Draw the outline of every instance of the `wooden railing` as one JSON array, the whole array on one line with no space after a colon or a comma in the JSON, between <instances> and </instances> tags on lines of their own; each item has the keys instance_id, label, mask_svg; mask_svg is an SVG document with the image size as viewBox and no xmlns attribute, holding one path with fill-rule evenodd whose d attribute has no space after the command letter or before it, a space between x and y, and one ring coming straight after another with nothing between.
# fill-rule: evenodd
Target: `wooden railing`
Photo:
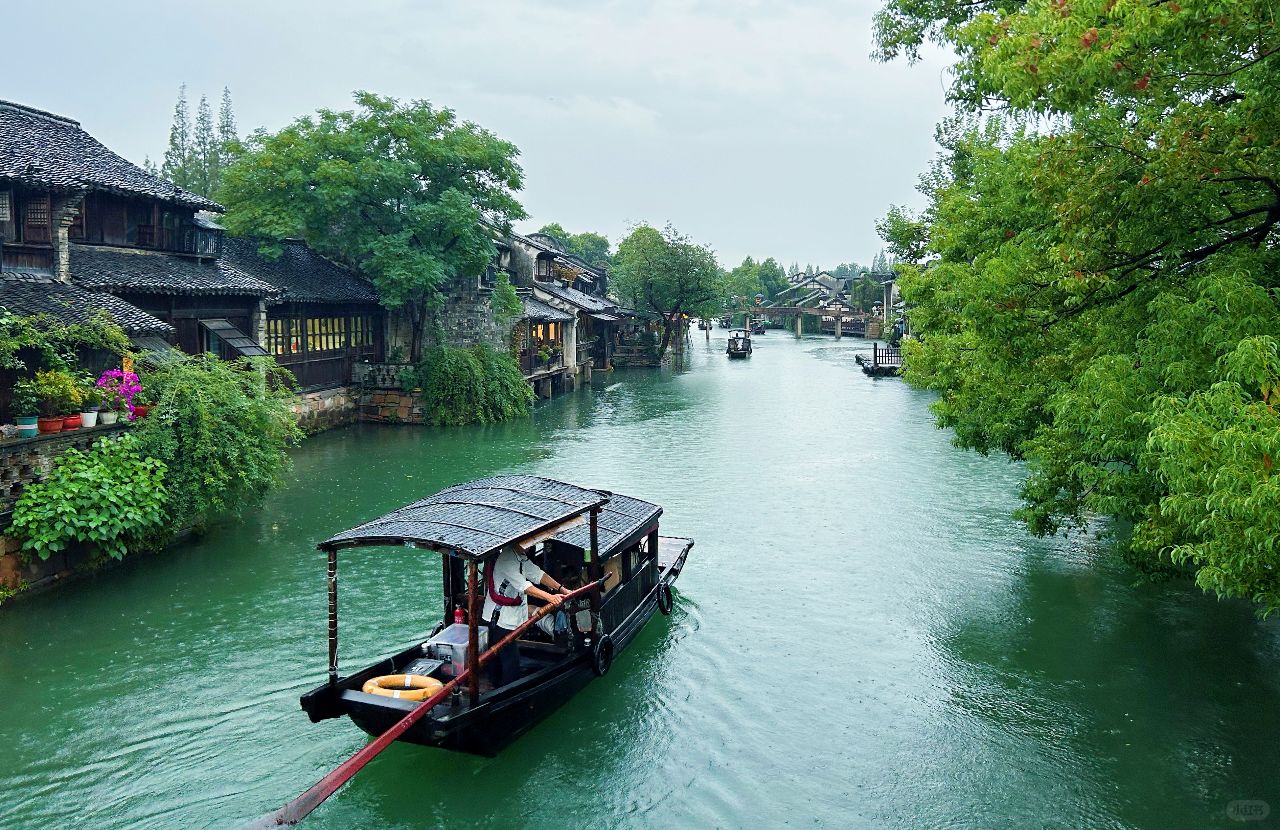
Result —
<instances>
[{"instance_id":1,"label":"wooden railing","mask_svg":"<svg viewBox=\"0 0 1280 830\"><path fill-rule=\"evenodd\" d=\"M881 347L877 344L873 342L872 362L874 366L887 366L902 367L902 359L901 348L890 346Z\"/></svg>"},{"instance_id":2,"label":"wooden railing","mask_svg":"<svg viewBox=\"0 0 1280 830\"><path fill-rule=\"evenodd\" d=\"M537 356L537 350L527 348L522 350L520 360L522 372L526 376L545 371L562 367L564 363L562 353L552 353L547 361L540 361Z\"/></svg>"}]
</instances>

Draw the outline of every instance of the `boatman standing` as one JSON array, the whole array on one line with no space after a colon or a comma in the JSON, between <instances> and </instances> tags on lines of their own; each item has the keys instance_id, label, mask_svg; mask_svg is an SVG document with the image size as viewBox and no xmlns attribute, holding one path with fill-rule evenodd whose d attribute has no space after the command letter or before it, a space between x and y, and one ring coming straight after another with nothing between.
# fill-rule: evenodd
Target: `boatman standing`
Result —
<instances>
[{"instance_id":1,"label":"boatman standing","mask_svg":"<svg viewBox=\"0 0 1280 830\"><path fill-rule=\"evenodd\" d=\"M515 545L508 545L485 568L485 599L482 619L489 624L489 643L491 648L529 618L528 596L541 599L555 607L561 603L568 590L530 560L523 549ZM489 676L496 688L519 678L519 649L513 644L499 652L489 663Z\"/></svg>"}]
</instances>

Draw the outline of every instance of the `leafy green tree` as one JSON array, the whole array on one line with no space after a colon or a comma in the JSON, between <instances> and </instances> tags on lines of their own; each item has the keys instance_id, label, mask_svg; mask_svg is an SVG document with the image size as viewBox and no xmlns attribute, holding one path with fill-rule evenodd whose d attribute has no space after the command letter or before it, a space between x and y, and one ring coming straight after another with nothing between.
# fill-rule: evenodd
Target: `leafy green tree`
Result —
<instances>
[{"instance_id":1,"label":"leafy green tree","mask_svg":"<svg viewBox=\"0 0 1280 830\"><path fill-rule=\"evenodd\" d=\"M374 283L385 307L404 310L411 329L410 359L415 363L421 355L428 320L441 303L441 288L449 278L477 278L496 255L492 231L526 215L514 195L523 182L516 147L471 122L459 123L453 112L420 100L406 104L367 92L357 92L355 111L323 111L299 119L275 135L258 131L246 142L246 151L225 173L218 199L227 207L226 225L233 234L262 236L269 240L300 236L318 251L357 268ZM264 255L279 255L280 245L266 244Z\"/></svg>"},{"instance_id":2,"label":"leafy green tree","mask_svg":"<svg viewBox=\"0 0 1280 830\"><path fill-rule=\"evenodd\" d=\"M638 226L620 243L615 259L613 289L634 307L658 313L663 321L663 332L659 347L660 354L665 352L683 314L707 317L714 315L725 295L725 276L710 248L695 243L668 224L662 232L646 224Z\"/></svg>"},{"instance_id":3,"label":"leafy green tree","mask_svg":"<svg viewBox=\"0 0 1280 830\"><path fill-rule=\"evenodd\" d=\"M1098 0L1017 4L994 0L890 0L876 20L880 56L916 56L924 42L938 40L958 55L950 97L960 113L939 131L944 153L920 184L930 203L919 217L892 210L879 228L901 259L899 283L920 340L907 345L907 379L941 392L934 411L962 445L1028 460L1022 517L1039 534L1085 525L1096 514L1115 516L1134 528L1121 547L1132 563L1151 574L1187 572L1207 591L1252 599L1264 614L1280 608L1279 480L1272 472L1280 441L1280 417L1274 408L1277 385L1276 332L1280 330L1280 69L1280 37L1271 3L1254 0L1191 4Z\"/></svg>"},{"instance_id":4,"label":"leafy green tree","mask_svg":"<svg viewBox=\"0 0 1280 830\"><path fill-rule=\"evenodd\" d=\"M603 235L592 232L573 234L569 233L558 223L552 223L543 226L538 232L552 236L564 243L567 252L595 267L609 267L612 262L609 240Z\"/></svg>"},{"instance_id":5,"label":"leafy green tree","mask_svg":"<svg viewBox=\"0 0 1280 830\"><path fill-rule=\"evenodd\" d=\"M161 175L184 189L190 189L195 185L191 164L194 153L194 142L192 134L191 120L186 95L186 83L180 86L178 99L175 105L173 120L170 130L168 145L160 169Z\"/></svg>"},{"instance_id":6,"label":"leafy green tree","mask_svg":"<svg viewBox=\"0 0 1280 830\"><path fill-rule=\"evenodd\" d=\"M193 137L193 149L191 163L191 172L194 192L204 195L214 192L221 175L221 155L217 136L215 130L211 108L206 97L202 95L198 104Z\"/></svg>"},{"instance_id":7,"label":"leafy green tree","mask_svg":"<svg viewBox=\"0 0 1280 830\"><path fill-rule=\"evenodd\" d=\"M232 163L238 153L239 138L233 109L231 93L229 87L224 87L220 104L217 131L219 169L224 169ZM216 192L220 186L221 180L220 174L210 192Z\"/></svg>"},{"instance_id":8,"label":"leafy green tree","mask_svg":"<svg viewBox=\"0 0 1280 830\"><path fill-rule=\"evenodd\" d=\"M774 258L769 257L758 265L758 280L767 298L772 298L782 291L789 287L785 272Z\"/></svg>"}]
</instances>

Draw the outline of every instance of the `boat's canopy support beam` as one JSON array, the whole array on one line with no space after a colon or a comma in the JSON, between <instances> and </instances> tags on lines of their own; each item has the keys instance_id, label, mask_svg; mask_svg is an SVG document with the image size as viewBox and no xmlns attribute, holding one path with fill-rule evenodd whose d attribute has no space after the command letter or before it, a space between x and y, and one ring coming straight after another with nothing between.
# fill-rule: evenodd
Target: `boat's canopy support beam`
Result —
<instances>
[{"instance_id":1,"label":"boat's canopy support beam","mask_svg":"<svg viewBox=\"0 0 1280 830\"><path fill-rule=\"evenodd\" d=\"M481 613L478 588L478 562L471 561L467 563L468 573L468 651L467 656L468 686L470 701L473 706L478 702L480 693L478 665L479 651L479 617Z\"/></svg>"},{"instance_id":2,"label":"boat's canopy support beam","mask_svg":"<svg viewBox=\"0 0 1280 830\"><path fill-rule=\"evenodd\" d=\"M338 678L338 615L337 592L338 587L337 566L337 549L329 549L328 554L328 572L327 576L328 596L328 634L329 656L329 685L336 685Z\"/></svg>"}]
</instances>

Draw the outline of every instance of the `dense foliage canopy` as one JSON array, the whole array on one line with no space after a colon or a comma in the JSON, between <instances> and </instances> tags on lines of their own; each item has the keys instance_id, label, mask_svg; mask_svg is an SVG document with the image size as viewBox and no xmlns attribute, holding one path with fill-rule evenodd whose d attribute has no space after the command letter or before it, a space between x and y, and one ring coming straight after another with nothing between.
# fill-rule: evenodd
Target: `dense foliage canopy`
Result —
<instances>
[{"instance_id":1,"label":"dense foliage canopy","mask_svg":"<svg viewBox=\"0 0 1280 830\"><path fill-rule=\"evenodd\" d=\"M170 363L144 376L143 384L157 402L149 415L137 423L138 449L145 457L161 460L167 470L165 480L168 491L165 507L170 527L177 528L200 524L221 513L234 512L257 503L278 483L289 464L285 449L301 437L293 411L292 377L269 358L244 358L232 364L208 354Z\"/></svg>"},{"instance_id":2,"label":"dense foliage canopy","mask_svg":"<svg viewBox=\"0 0 1280 830\"><path fill-rule=\"evenodd\" d=\"M1205 590L1253 599L1265 614L1280 606L1280 480L1272 471L1280 445L1280 419L1274 407L1280 387L1280 254L1276 230L1280 218L1280 37L1274 4L1257 0L1187 3L1122 0L977 0L891 0L878 17L880 55L913 57L928 39L939 40L958 54L951 95L959 116L939 130L945 152L921 183L930 205L919 218L897 208L879 226L897 255L911 262L899 282L921 341L909 347L908 379L941 392L935 413L965 447L1003 451L1029 462L1023 516L1035 532L1048 533L1107 513L1133 528L1122 549L1147 572L1190 572Z\"/></svg>"},{"instance_id":3,"label":"dense foliage canopy","mask_svg":"<svg viewBox=\"0 0 1280 830\"><path fill-rule=\"evenodd\" d=\"M530 384L524 379L517 361L510 355L482 343L464 348L442 345L427 349L420 364L416 367L415 377L422 390L423 402L427 420L437 426L456 426L473 423L493 423L524 416L529 413L534 397Z\"/></svg>"},{"instance_id":4,"label":"dense foliage canopy","mask_svg":"<svg viewBox=\"0 0 1280 830\"><path fill-rule=\"evenodd\" d=\"M450 278L477 278L495 256L494 231L525 215L513 193L523 184L515 146L470 122L459 123L454 113L419 100L406 104L362 91L355 96L357 110L338 112L322 110L312 117L303 117L276 134L256 133L246 142L246 151L224 174L218 198L227 208L226 224L233 233L275 240L300 236L318 251L357 268L373 281L385 306L404 309L411 324L411 360L419 358L427 319L441 301L440 287ZM267 244L264 254L278 253L279 247Z\"/></svg>"},{"instance_id":5,"label":"dense foliage canopy","mask_svg":"<svg viewBox=\"0 0 1280 830\"><path fill-rule=\"evenodd\" d=\"M662 232L648 225L640 225L620 244L615 259L613 290L625 304L660 315L663 321L663 334L659 346L660 353L665 352L682 314L709 317L719 314L725 295L725 276L712 251L680 234L669 224Z\"/></svg>"},{"instance_id":6,"label":"dense foliage canopy","mask_svg":"<svg viewBox=\"0 0 1280 830\"><path fill-rule=\"evenodd\" d=\"M595 232L569 233L558 223L551 223L540 228L538 232L552 236L564 243L566 252L595 267L609 267L612 263L609 241L606 236Z\"/></svg>"}]
</instances>

